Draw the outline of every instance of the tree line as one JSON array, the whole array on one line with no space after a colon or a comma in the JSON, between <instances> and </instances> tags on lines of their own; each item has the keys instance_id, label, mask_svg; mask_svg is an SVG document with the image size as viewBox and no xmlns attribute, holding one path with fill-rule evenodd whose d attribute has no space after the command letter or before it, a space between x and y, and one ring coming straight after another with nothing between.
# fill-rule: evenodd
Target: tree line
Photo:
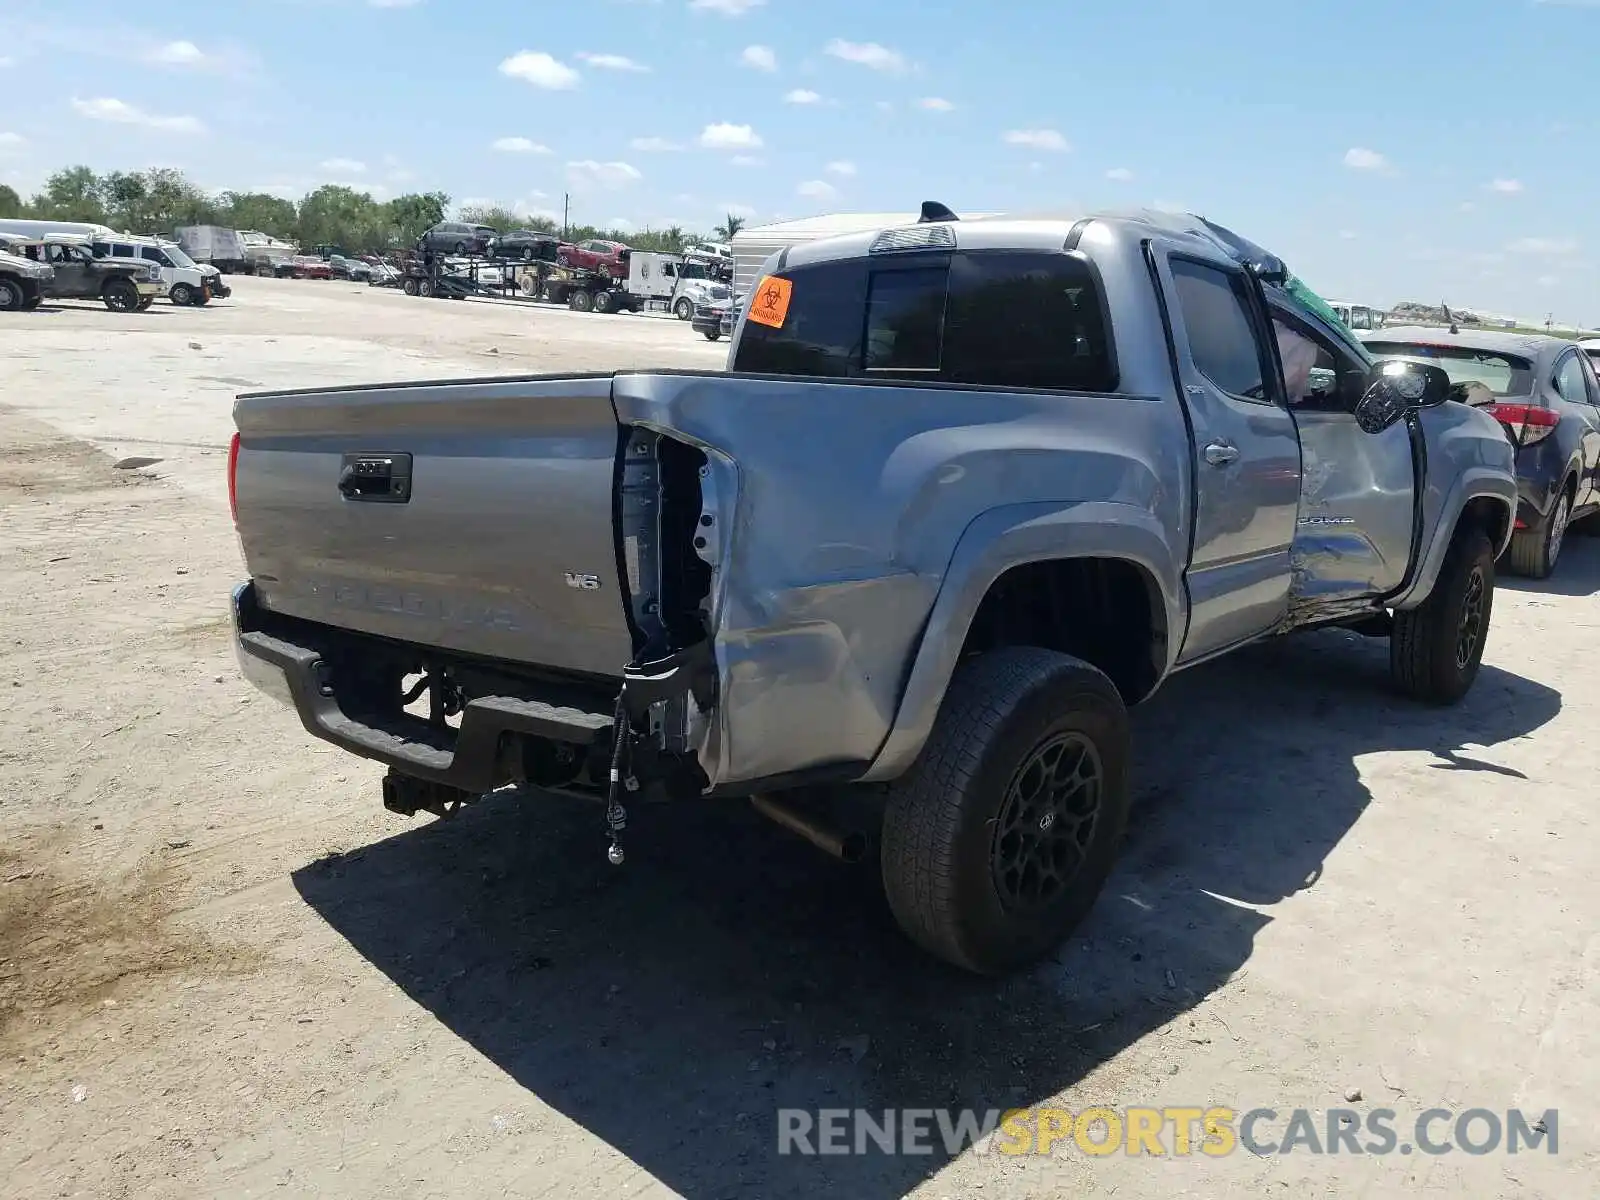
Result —
<instances>
[{"instance_id":1,"label":"tree line","mask_svg":"<svg viewBox=\"0 0 1600 1200\"><path fill-rule=\"evenodd\" d=\"M452 198L443 192L411 193L380 202L364 191L337 184L322 185L295 202L269 193L225 191L207 194L178 170L163 168L99 174L82 164L53 172L39 192L26 200L8 185L0 185L0 217L100 223L126 233L171 235L178 226L201 225L260 231L307 248L325 244L338 245L351 252L377 254L412 245L424 230L446 218ZM603 239L620 241L641 250L675 252L694 242L730 239L745 223L733 213L708 236L673 226L664 230L621 230L571 224L564 232L550 219L523 216L496 206L466 206L456 219L506 230L527 229L560 234L568 241Z\"/></svg>"}]
</instances>

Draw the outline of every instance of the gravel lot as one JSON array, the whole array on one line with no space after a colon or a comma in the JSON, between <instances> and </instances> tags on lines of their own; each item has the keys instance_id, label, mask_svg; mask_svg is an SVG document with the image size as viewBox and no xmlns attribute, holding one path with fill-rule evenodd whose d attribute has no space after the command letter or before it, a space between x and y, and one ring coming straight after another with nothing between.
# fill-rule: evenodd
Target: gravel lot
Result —
<instances>
[{"instance_id":1,"label":"gravel lot","mask_svg":"<svg viewBox=\"0 0 1600 1200\"><path fill-rule=\"evenodd\" d=\"M1554 581L1501 580L1484 674L1459 709L1426 711L1387 694L1385 645L1335 632L1282 641L1180 677L1136 715L1140 798L1123 865L1087 926L1045 969L998 985L957 976L916 955L895 933L869 872L836 865L737 807L643 811L630 823L627 867L608 868L597 810L543 795L498 796L445 823L391 816L379 805L379 768L327 748L235 676L224 609L242 569L226 506L224 466L233 394L262 387L630 366L717 367L725 354L672 320L414 299L345 284L241 279L230 302L124 316L77 304L0 317L0 713L0 1194L19 1197L472 1196L890 1197L1600 1195L1594 1097L1600 1090L1600 893L1595 880L1600 541L1574 538ZM1560 1110L1559 1153L1186 1158L961 1156L778 1156L776 1108L1017 1107L1055 1102L1077 1111L1089 1105L1397 1109L1400 1127L1426 1108Z\"/></svg>"}]
</instances>

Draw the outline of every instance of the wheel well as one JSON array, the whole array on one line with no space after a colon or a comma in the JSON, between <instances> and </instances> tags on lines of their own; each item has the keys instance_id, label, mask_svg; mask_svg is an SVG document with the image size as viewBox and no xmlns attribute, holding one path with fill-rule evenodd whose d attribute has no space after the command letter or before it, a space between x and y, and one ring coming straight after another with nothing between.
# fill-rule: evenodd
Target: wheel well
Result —
<instances>
[{"instance_id":1,"label":"wheel well","mask_svg":"<svg viewBox=\"0 0 1600 1200\"><path fill-rule=\"evenodd\" d=\"M1512 519L1510 507L1499 499L1487 496L1477 496L1468 501L1458 519L1457 527L1474 526L1483 530L1488 536L1496 552L1503 545Z\"/></svg>"},{"instance_id":2,"label":"wheel well","mask_svg":"<svg viewBox=\"0 0 1600 1200\"><path fill-rule=\"evenodd\" d=\"M1040 646L1076 656L1104 671L1129 706L1152 693L1165 668L1167 634L1165 612L1156 583L1144 568L1123 559L1077 558L1024 563L1010 569L991 584L974 617L961 652L964 656L1013 645Z\"/></svg>"}]
</instances>

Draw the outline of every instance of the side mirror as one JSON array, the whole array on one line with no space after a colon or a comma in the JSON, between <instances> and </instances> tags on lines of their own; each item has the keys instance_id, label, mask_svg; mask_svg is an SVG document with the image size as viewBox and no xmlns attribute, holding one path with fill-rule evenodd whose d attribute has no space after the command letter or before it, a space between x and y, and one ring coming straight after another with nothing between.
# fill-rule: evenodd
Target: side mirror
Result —
<instances>
[{"instance_id":1,"label":"side mirror","mask_svg":"<svg viewBox=\"0 0 1600 1200\"><path fill-rule=\"evenodd\" d=\"M1381 433L1412 411L1441 404L1450 397L1451 382L1447 373L1438 367L1401 360L1379 362L1377 377L1357 404L1354 414L1361 429L1369 434Z\"/></svg>"}]
</instances>

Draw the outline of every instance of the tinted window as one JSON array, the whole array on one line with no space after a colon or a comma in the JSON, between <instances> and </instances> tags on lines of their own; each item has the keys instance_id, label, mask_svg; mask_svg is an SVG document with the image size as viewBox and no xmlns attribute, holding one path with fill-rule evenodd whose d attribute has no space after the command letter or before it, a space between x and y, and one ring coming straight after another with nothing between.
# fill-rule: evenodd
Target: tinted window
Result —
<instances>
[{"instance_id":1,"label":"tinted window","mask_svg":"<svg viewBox=\"0 0 1600 1200\"><path fill-rule=\"evenodd\" d=\"M1260 350L1248 307L1244 276L1176 258L1171 264L1182 318L1194 364L1222 392L1255 400L1266 398Z\"/></svg>"},{"instance_id":2,"label":"tinted window","mask_svg":"<svg viewBox=\"0 0 1600 1200\"><path fill-rule=\"evenodd\" d=\"M875 271L870 278L867 303L864 367L869 371L894 370L928 372L939 371L949 267Z\"/></svg>"},{"instance_id":3,"label":"tinted window","mask_svg":"<svg viewBox=\"0 0 1600 1200\"><path fill-rule=\"evenodd\" d=\"M1564 399L1576 403L1588 403L1589 399L1581 355L1577 353L1571 353L1566 356L1558 370L1554 381L1557 390Z\"/></svg>"},{"instance_id":4,"label":"tinted window","mask_svg":"<svg viewBox=\"0 0 1600 1200\"><path fill-rule=\"evenodd\" d=\"M794 286L782 328L775 329L747 321L736 352L735 370L828 377L857 376L868 373L973 385L1093 391L1114 391L1116 381L1097 287L1087 264L1061 253L994 252L959 254L914 267L904 260L888 266L867 258L821 264L784 273Z\"/></svg>"},{"instance_id":5,"label":"tinted window","mask_svg":"<svg viewBox=\"0 0 1600 1200\"><path fill-rule=\"evenodd\" d=\"M140 257L148 261L160 263L163 261L161 254L156 248L148 247L143 247L140 251ZM122 253L122 248L119 247L118 253Z\"/></svg>"}]
</instances>

